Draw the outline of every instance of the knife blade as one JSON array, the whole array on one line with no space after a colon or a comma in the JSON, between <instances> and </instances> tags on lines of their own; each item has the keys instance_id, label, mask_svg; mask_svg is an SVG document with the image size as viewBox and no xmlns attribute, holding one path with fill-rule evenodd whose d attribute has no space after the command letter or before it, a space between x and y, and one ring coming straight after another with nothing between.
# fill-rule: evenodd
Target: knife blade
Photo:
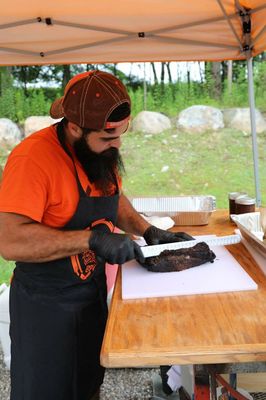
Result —
<instances>
[{"instance_id":1,"label":"knife blade","mask_svg":"<svg viewBox=\"0 0 266 400\"><path fill-rule=\"evenodd\" d=\"M163 244L158 245L142 246L141 248L144 258L152 257L159 255L162 251L167 250L175 250L183 248L188 248L193 246L200 242L204 242L211 246L221 246L235 244L241 242L241 236L237 234L233 234L235 235L230 235L210 238L204 239L197 239L188 241Z\"/></svg>"}]
</instances>

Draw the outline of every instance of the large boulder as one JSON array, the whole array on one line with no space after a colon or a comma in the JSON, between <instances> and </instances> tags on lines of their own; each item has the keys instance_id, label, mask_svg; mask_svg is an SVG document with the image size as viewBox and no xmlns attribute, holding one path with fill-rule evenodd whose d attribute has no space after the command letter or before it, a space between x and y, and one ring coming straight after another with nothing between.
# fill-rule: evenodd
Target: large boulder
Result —
<instances>
[{"instance_id":1,"label":"large boulder","mask_svg":"<svg viewBox=\"0 0 266 400\"><path fill-rule=\"evenodd\" d=\"M35 132L42 129L47 127L53 124L58 121L53 119L49 116L31 116L26 119L24 125L24 131L25 137L26 137Z\"/></svg>"},{"instance_id":2,"label":"large boulder","mask_svg":"<svg viewBox=\"0 0 266 400\"><path fill-rule=\"evenodd\" d=\"M223 110L224 118L224 122L226 127L232 128L246 132L251 134L250 112L250 108L232 108ZM260 132L266 131L266 122L262 115L260 111L256 109L255 112L256 129L257 133L262 133Z\"/></svg>"},{"instance_id":3,"label":"large boulder","mask_svg":"<svg viewBox=\"0 0 266 400\"><path fill-rule=\"evenodd\" d=\"M199 133L210 130L216 130L220 129L224 127L223 117L223 113L218 109L213 107L202 105L196 105L188 108L180 112L177 121L177 128L181 129L185 131L193 132L197 132Z\"/></svg>"},{"instance_id":4,"label":"large boulder","mask_svg":"<svg viewBox=\"0 0 266 400\"><path fill-rule=\"evenodd\" d=\"M6 118L0 118L0 140L1 146L12 146L16 144L21 140L22 136L21 132L19 128L15 123L10 120Z\"/></svg>"},{"instance_id":5,"label":"large boulder","mask_svg":"<svg viewBox=\"0 0 266 400\"><path fill-rule=\"evenodd\" d=\"M148 111L142 111L133 119L132 124L132 129L133 131L137 131L144 132L150 134L157 134L162 132L171 128L171 122L169 118L161 113Z\"/></svg>"}]
</instances>

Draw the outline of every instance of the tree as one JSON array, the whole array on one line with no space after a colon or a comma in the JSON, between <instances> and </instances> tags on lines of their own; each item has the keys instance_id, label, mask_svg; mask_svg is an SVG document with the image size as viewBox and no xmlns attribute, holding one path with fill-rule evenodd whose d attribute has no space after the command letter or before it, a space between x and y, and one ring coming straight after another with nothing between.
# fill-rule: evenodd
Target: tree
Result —
<instances>
[{"instance_id":1,"label":"tree","mask_svg":"<svg viewBox=\"0 0 266 400\"><path fill-rule=\"evenodd\" d=\"M221 66L221 62L212 62L212 67L211 72L212 70L213 84L213 92L212 94L215 99L220 99L222 92L222 83Z\"/></svg>"},{"instance_id":2,"label":"tree","mask_svg":"<svg viewBox=\"0 0 266 400\"><path fill-rule=\"evenodd\" d=\"M154 62L151 62L151 65L154 77L154 83L157 84L158 84L158 80L156 71Z\"/></svg>"},{"instance_id":3,"label":"tree","mask_svg":"<svg viewBox=\"0 0 266 400\"><path fill-rule=\"evenodd\" d=\"M167 71L168 73L169 83L173 84L172 83L172 78L170 66L170 62L166 62Z\"/></svg>"},{"instance_id":4,"label":"tree","mask_svg":"<svg viewBox=\"0 0 266 400\"><path fill-rule=\"evenodd\" d=\"M63 70L62 87L62 89L66 86L68 82L71 78L71 66L69 65L64 65L62 66Z\"/></svg>"},{"instance_id":5,"label":"tree","mask_svg":"<svg viewBox=\"0 0 266 400\"><path fill-rule=\"evenodd\" d=\"M164 86L165 74L165 64L166 64L165 62L161 62L161 84L162 88Z\"/></svg>"},{"instance_id":6,"label":"tree","mask_svg":"<svg viewBox=\"0 0 266 400\"><path fill-rule=\"evenodd\" d=\"M28 85L31 83L35 83L37 82L41 72L42 67L40 66L12 66L11 69L12 75L17 83L20 84L23 89L24 93L27 98L28 95Z\"/></svg>"},{"instance_id":7,"label":"tree","mask_svg":"<svg viewBox=\"0 0 266 400\"><path fill-rule=\"evenodd\" d=\"M12 120L16 120L15 99L15 95L13 85L13 79L11 73L10 67L0 67L0 93L1 97L0 108L0 115L3 117L8 118Z\"/></svg>"}]
</instances>

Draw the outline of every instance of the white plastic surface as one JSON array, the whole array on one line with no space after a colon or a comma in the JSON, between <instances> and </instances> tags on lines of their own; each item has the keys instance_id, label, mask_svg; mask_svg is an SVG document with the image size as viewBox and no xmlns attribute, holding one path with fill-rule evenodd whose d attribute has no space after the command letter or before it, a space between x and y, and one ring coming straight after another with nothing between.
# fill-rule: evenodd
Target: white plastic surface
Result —
<instances>
[{"instance_id":1,"label":"white plastic surface","mask_svg":"<svg viewBox=\"0 0 266 400\"><path fill-rule=\"evenodd\" d=\"M135 260L129 261L122 266L122 298L127 299L150 298L154 297L175 296L200 294L215 293L239 291L254 290L258 287L256 283L246 272L225 247L221 246L211 248L217 256L213 263L208 263L186 270L178 272L158 273L148 271Z\"/></svg>"}]
</instances>

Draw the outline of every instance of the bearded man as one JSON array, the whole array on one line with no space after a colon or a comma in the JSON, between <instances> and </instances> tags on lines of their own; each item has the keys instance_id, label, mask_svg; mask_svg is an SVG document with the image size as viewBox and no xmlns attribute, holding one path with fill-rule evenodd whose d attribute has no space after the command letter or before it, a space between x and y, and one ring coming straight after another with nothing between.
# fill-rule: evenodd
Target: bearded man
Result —
<instances>
[{"instance_id":1,"label":"bearded man","mask_svg":"<svg viewBox=\"0 0 266 400\"><path fill-rule=\"evenodd\" d=\"M141 260L142 254L139 246L124 233L114 233L114 228L144 237L148 244L154 244L191 239L189 235L164 231L152 226L138 214L121 190L121 175L124 166L119 153L122 136L128 129L131 107L130 99L124 84L113 75L100 71L90 71L76 76L70 80L65 89L64 96L52 104L50 114L60 122L33 134L21 142L12 152L5 167L0 192L0 253L6 259L16 261L10 292L11 382L11 400L86 400L99 398L99 389L104 377L104 369L100 364L100 352L107 316L105 263L121 264L134 258Z\"/></svg>"}]
</instances>

